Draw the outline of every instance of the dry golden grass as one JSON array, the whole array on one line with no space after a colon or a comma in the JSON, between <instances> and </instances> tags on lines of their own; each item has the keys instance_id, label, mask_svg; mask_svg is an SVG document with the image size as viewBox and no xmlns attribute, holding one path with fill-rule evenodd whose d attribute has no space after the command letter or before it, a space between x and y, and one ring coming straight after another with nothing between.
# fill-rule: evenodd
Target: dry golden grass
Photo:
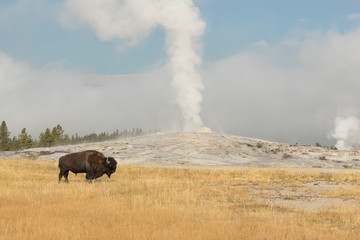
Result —
<instances>
[{"instance_id":1,"label":"dry golden grass","mask_svg":"<svg viewBox=\"0 0 360 240\"><path fill-rule=\"evenodd\" d=\"M84 174L69 174L69 184L57 182L58 172L57 163L50 162L17 161L4 160L0 162L0 239L211 239L360 239L360 213L342 209L311 212L296 211L281 207L255 204L251 189L255 186L261 189L271 188L275 184L282 184L286 186L298 186L315 181L345 182L354 183L357 187L338 193L326 193L340 196L358 198L360 181L359 173L310 173L286 170L241 169L237 170L207 170L119 166L112 178L103 177L90 184L85 181Z\"/></svg>"},{"instance_id":2,"label":"dry golden grass","mask_svg":"<svg viewBox=\"0 0 360 240\"><path fill-rule=\"evenodd\" d=\"M335 197L343 199L353 199L360 200L360 186L355 186L357 187L348 188L344 188L340 187L336 189L325 192L324 195L326 197L330 197L335 198Z\"/></svg>"}]
</instances>

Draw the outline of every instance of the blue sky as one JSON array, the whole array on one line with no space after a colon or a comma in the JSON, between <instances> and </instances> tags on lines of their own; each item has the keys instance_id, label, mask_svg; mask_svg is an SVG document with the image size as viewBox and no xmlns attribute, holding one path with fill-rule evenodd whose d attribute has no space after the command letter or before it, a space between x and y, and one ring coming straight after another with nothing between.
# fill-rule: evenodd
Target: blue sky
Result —
<instances>
[{"instance_id":1,"label":"blue sky","mask_svg":"<svg viewBox=\"0 0 360 240\"><path fill-rule=\"evenodd\" d=\"M0 26L0 50L19 60L23 60L37 67L41 67L51 64L62 63L67 68L74 68L86 72L101 74L132 73L142 72L157 66L165 61L166 55L164 48L164 31L159 27L145 40L138 45L121 51L116 51L113 42L106 42L99 40L93 30L89 28L76 29L76 31L62 28L59 22L59 13L62 1L24 1L23 7L16 7L16 1L4 0L0 4L2 22ZM207 24L206 31L203 37L203 60L205 64L233 55L247 48L254 42L264 40L270 43L279 41L299 29L314 30L326 30L335 28L342 32L359 26L356 22L347 20L347 16L360 10L360 2L355 0L305 1L268 1L264 0L246 1L227 0L223 1L209 0L201 0L195 2L201 11L201 15Z\"/></svg>"},{"instance_id":2,"label":"blue sky","mask_svg":"<svg viewBox=\"0 0 360 240\"><path fill-rule=\"evenodd\" d=\"M193 2L199 10L201 18L207 25L201 40L202 66L200 70L204 84L201 116L205 125L217 131L284 142L311 144L318 142L331 145L340 139L331 137L338 126L335 119L360 118L360 108L357 90L360 84L356 77L360 70L359 60L360 0L321 0L317 1L249 0L198 0ZM87 24L72 28L63 25L62 16L65 10L65 1L46 0L21 0L17 1L3 0L0 4L0 80L1 88L0 120L6 120L13 135L25 127L35 136L45 128L60 123L70 134L94 132L137 127L168 130L178 129L178 115L169 77L164 69L169 59L166 50L165 31L160 25L153 28L150 34L134 46L126 46L126 40L117 39L110 41L101 41L94 28ZM90 113L97 107L101 109L103 115L110 116L105 119L100 117L85 123L78 119ZM342 126L346 130L352 130L354 126ZM52 91L46 94L40 90ZM360 137L352 136L357 141Z\"/></svg>"}]
</instances>

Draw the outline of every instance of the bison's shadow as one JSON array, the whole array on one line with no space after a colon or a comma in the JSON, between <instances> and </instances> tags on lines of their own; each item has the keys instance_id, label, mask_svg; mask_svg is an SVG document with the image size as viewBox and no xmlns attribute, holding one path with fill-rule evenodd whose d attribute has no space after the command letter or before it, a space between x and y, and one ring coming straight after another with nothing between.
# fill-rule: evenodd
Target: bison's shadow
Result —
<instances>
[{"instance_id":1,"label":"bison's shadow","mask_svg":"<svg viewBox=\"0 0 360 240\"><path fill-rule=\"evenodd\" d=\"M76 179L74 180L69 180L68 182L62 181L58 183L84 183L95 184L100 183L111 182L115 182L115 180L111 179L98 179L92 180L90 181L85 179L83 180Z\"/></svg>"}]
</instances>

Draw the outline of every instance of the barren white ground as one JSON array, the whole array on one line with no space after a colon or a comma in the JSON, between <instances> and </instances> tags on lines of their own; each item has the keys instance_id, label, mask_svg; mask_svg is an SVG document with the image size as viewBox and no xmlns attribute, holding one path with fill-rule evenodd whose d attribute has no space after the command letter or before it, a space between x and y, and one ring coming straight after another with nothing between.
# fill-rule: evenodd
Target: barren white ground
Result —
<instances>
[{"instance_id":1,"label":"barren white ground","mask_svg":"<svg viewBox=\"0 0 360 240\"><path fill-rule=\"evenodd\" d=\"M68 153L86 150L97 150L102 152L107 156L115 157L119 164L131 164L135 165L177 167L175 166L192 167L263 167L286 168L309 168L327 170L341 170L345 169L360 170L360 151L344 151L327 149L320 147L296 145L292 145L219 133L184 132L178 133L160 133L135 137L123 138L116 140L102 142L63 146L48 148L37 148L14 152L2 152L0 158L24 158L40 160L50 160L57 161L59 157Z\"/></svg>"}]
</instances>

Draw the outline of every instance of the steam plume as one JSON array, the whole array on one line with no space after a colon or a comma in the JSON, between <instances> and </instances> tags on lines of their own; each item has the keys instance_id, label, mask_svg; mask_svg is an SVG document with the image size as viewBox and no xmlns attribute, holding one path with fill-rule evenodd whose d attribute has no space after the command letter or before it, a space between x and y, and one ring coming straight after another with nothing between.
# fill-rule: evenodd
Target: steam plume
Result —
<instances>
[{"instance_id":1,"label":"steam plume","mask_svg":"<svg viewBox=\"0 0 360 240\"><path fill-rule=\"evenodd\" d=\"M115 40L113 39L128 40L127 45L134 45L149 35L152 29L159 25L165 29L166 33L166 37L167 53L169 57L169 64L172 74L172 85L177 94L176 98L183 117L183 127L185 131L191 131L197 129L203 125L200 116L202 98L201 91L203 88L201 77L197 70L201 64L201 58L198 52L200 45L200 39L204 32L205 28L205 23L201 20L199 11L191 0L101 0L67 0L63 20L63 24L74 27L74 18L76 18L78 23L88 25L95 29L97 36L104 41Z\"/></svg>"},{"instance_id":2,"label":"steam plume","mask_svg":"<svg viewBox=\"0 0 360 240\"><path fill-rule=\"evenodd\" d=\"M337 117L335 120L335 128L333 132L331 133L331 137L337 140L336 147L341 150L356 150L360 149L360 121L356 118L352 116L350 116L346 118L341 117Z\"/></svg>"}]
</instances>

